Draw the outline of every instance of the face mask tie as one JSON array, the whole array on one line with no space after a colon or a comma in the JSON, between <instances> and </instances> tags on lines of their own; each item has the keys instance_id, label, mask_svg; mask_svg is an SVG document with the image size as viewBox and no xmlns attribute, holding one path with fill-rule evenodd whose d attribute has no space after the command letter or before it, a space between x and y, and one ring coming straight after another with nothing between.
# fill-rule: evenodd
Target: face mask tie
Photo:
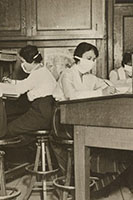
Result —
<instances>
[{"instance_id":1,"label":"face mask tie","mask_svg":"<svg viewBox=\"0 0 133 200\"><path fill-rule=\"evenodd\" d=\"M36 59L40 53L39 51L33 58L34 59Z\"/></svg>"}]
</instances>

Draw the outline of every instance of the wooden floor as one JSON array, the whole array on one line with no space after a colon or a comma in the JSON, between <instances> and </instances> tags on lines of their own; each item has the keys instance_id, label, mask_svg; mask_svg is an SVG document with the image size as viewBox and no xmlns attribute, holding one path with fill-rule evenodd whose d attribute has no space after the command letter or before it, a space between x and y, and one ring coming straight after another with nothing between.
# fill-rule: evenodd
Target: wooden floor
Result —
<instances>
[{"instance_id":1,"label":"wooden floor","mask_svg":"<svg viewBox=\"0 0 133 200\"><path fill-rule=\"evenodd\" d=\"M24 163L27 162L32 162L34 159L34 155L32 150L30 150L30 147L27 151L26 148L21 147L23 148L19 149L21 148L15 150L11 149L7 150L6 154L6 158L8 161L9 162L11 161L17 163L17 162L19 163L20 161ZM108 197L104 197L97 199L90 199L93 200L133 200L133 195L127 187L121 187L123 188L118 188L117 190L109 194ZM21 195L15 200L23 200L23 198L26 193L27 187L27 181L28 175L24 174L23 173L22 177L18 177L14 180L8 183L7 186L16 187L21 191ZM37 193L33 192L29 200L42 200L39 194L39 193L35 192ZM47 199L45 200L58 200L53 193L49 193ZM19 150L19 155L18 153ZM16 155L15 153L16 151ZM126 182L125 180L124 182Z\"/></svg>"},{"instance_id":2,"label":"wooden floor","mask_svg":"<svg viewBox=\"0 0 133 200\"><path fill-rule=\"evenodd\" d=\"M133 200L133 195L128 188L124 187L124 188L119 189L111 194L107 197L100 198L99 200Z\"/></svg>"},{"instance_id":3,"label":"wooden floor","mask_svg":"<svg viewBox=\"0 0 133 200\"><path fill-rule=\"evenodd\" d=\"M133 200L133 195L128 188L124 187L122 188L120 188L113 192L107 197L103 197L95 200ZM9 186L16 187L21 191L21 195L16 199L18 200L23 200L23 198L26 192L27 188L25 181L26 181L27 177L27 175L24 176L13 181L7 184ZM39 194L34 192L31 196L29 200L41 200L41 198ZM52 194L54 193L50 193L49 195L48 193L47 200L59 200Z\"/></svg>"},{"instance_id":4,"label":"wooden floor","mask_svg":"<svg viewBox=\"0 0 133 200\"><path fill-rule=\"evenodd\" d=\"M24 195L25 195L27 190L27 186L26 183L29 177L26 175L13 181L7 184L7 186L12 187L17 187L17 190L18 188L21 192L21 195L17 197L17 200L23 200ZM40 194L37 192L32 192L31 197L30 196L29 200L41 200ZM47 200L58 200L52 192L50 193L48 193L47 196Z\"/></svg>"}]
</instances>

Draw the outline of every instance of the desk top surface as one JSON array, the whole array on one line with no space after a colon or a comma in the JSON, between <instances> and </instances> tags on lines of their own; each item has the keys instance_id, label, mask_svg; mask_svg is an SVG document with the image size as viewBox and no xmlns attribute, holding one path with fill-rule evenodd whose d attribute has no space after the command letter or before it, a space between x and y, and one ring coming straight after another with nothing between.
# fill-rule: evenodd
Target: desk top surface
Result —
<instances>
[{"instance_id":1,"label":"desk top surface","mask_svg":"<svg viewBox=\"0 0 133 200\"><path fill-rule=\"evenodd\" d=\"M64 101L59 103L61 110L61 123L77 125L93 126L108 127L133 128L133 94L123 94L121 95L116 95L100 97L85 99L74 100L68 101Z\"/></svg>"},{"instance_id":2,"label":"desk top surface","mask_svg":"<svg viewBox=\"0 0 133 200\"><path fill-rule=\"evenodd\" d=\"M132 99L133 98L133 94L115 94L117 95L113 95L103 96L95 97L80 99L68 100L59 102L59 105L67 104L65 105L70 104L79 103L88 102L93 102L94 101L105 100L103 101L111 99L113 100L114 99L126 99L124 98L128 99Z\"/></svg>"}]
</instances>

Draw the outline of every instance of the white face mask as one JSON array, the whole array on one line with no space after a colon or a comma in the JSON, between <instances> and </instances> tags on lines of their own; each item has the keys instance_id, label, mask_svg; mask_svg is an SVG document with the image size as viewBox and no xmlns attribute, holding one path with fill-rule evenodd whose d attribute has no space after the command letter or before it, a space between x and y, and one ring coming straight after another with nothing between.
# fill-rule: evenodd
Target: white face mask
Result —
<instances>
[{"instance_id":1,"label":"white face mask","mask_svg":"<svg viewBox=\"0 0 133 200\"><path fill-rule=\"evenodd\" d=\"M80 63L78 65L78 70L83 74L88 73L86 72L90 72L91 69L95 66L95 62L94 61L83 58L81 58L77 56L74 57L80 60Z\"/></svg>"},{"instance_id":2,"label":"white face mask","mask_svg":"<svg viewBox=\"0 0 133 200\"><path fill-rule=\"evenodd\" d=\"M132 66L128 65L125 64L124 67L125 70L129 76L132 76Z\"/></svg>"}]
</instances>

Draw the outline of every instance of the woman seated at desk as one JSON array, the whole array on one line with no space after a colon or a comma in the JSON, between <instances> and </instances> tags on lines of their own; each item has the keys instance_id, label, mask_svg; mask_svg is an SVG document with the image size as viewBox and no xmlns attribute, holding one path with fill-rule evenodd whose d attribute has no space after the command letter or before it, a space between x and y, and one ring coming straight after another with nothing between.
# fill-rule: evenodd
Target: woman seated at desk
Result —
<instances>
[{"instance_id":1,"label":"woman seated at desk","mask_svg":"<svg viewBox=\"0 0 133 200\"><path fill-rule=\"evenodd\" d=\"M54 104L54 98L52 97L53 91L54 90L56 86L56 82L54 78L50 72L47 68L43 66L42 62L42 57L36 46L31 45L27 45L20 50L19 54L21 61L23 64L26 70L30 73L28 77L26 79L16 82L15 80L15 84L0 83L0 87L1 95L2 97L4 93L12 95L20 95L26 93L27 93L28 98L31 103L29 110L27 112L20 116L16 119L7 124L6 123L6 111L5 111L3 106L2 99L0 99L0 105L1 111L0 115L1 119L0 124L3 126L0 129L2 130L0 133L0 138L5 137L5 134L9 133L9 136L21 134L31 131L43 129L50 129L51 127L52 116ZM2 124L1 122L2 120L3 122Z\"/></svg>"},{"instance_id":2,"label":"woman seated at desk","mask_svg":"<svg viewBox=\"0 0 133 200\"><path fill-rule=\"evenodd\" d=\"M132 93L132 54L129 52L125 52L127 53L124 53L122 61L122 66L121 66L118 68L113 69L110 73L109 76L110 81L112 82L114 86L118 89L119 92L120 90L120 93Z\"/></svg>"},{"instance_id":3,"label":"woman seated at desk","mask_svg":"<svg viewBox=\"0 0 133 200\"><path fill-rule=\"evenodd\" d=\"M106 85L105 80L101 79L90 73L94 65L95 61L98 56L98 52L97 48L93 45L85 42L79 44L76 48L74 52L74 56L75 64L70 68L65 70L61 75L56 88L54 94L55 99L59 101L85 98L94 97L105 95L113 95L116 91L115 87ZM109 184L116 179L116 177L120 175L127 167L125 163L125 159L124 161L112 150L94 149L93 147L91 155L91 171L92 175L98 175L100 179L97 183L97 187L94 190L96 191ZM55 145L54 148L55 154L60 164L65 171L66 154L65 150ZM59 137L72 138L70 139L74 138L72 132L67 131L70 133L68 134L63 133L59 133Z\"/></svg>"},{"instance_id":4,"label":"woman seated at desk","mask_svg":"<svg viewBox=\"0 0 133 200\"><path fill-rule=\"evenodd\" d=\"M97 77L91 73L90 72L95 65L95 61L99 54L97 48L91 44L83 42L78 45L74 53L74 56L75 64L70 68L65 69L62 73L59 79L57 87L55 90L54 95L55 99L60 101L61 100L77 99L84 98L94 97L98 96L114 94L116 91L114 87L112 86L108 86L103 79L101 79Z\"/></svg>"},{"instance_id":5,"label":"woman seated at desk","mask_svg":"<svg viewBox=\"0 0 133 200\"><path fill-rule=\"evenodd\" d=\"M129 52L125 52L127 53L124 53L122 61L122 66L121 66L118 68L116 68L110 72L109 77L110 81L114 83L122 81L125 81L125 83L128 79L128 81L132 80L132 54Z\"/></svg>"},{"instance_id":6,"label":"woman seated at desk","mask_svg":"<svg viewBox=\"0 0 133 200\"><path fill-rule=\"evenodd\" d=\"M8 122L9 122L15 119L19 116L23 114L28 111L29 108L31 104L30 100L29 102L27 95L25 94L27 93L23 94L18 98L14 101L9 98L5 99L4 103L5 103L6 114L7 116ZM7 76L5 76L2 78L2 82L4 83L11 84L15 84L15 82L18 82L28 77L30 73L27 71L26 70L23 64L23 62L22 64L18 55L17 59L16 64L15 62L13 73ZM12 76L12 78L9 77Z\"/></svg>"}]
</instances>

